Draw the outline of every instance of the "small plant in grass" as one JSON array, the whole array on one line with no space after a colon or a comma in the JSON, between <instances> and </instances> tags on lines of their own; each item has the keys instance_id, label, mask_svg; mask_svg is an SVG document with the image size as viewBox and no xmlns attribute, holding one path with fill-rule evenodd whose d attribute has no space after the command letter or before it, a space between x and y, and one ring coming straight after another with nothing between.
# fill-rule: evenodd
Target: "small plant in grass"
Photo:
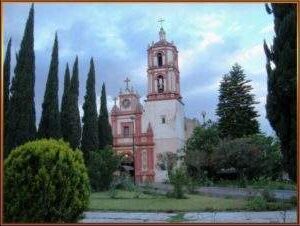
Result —
<instances>
[{"instance_id":1,"label":"small plant in grass","mask_svg":"<svg viewBox=\"0 0 300 226\"><path fill-rule=\"evenodd\" d=\"M143 193L146 194L151 194L152 193L151 190L151 186L149 182L146 182L143 187Z\"/></svg>"},{"instance_id":2,"label":"small plant in grass","mask_svg":"<svg viewBox=\"0 0 300 226\"><path fill-rule=\"evenodd\" d=\"M135 187L134 189L135 186L133 182L133 179L128 175L123 175L121 176L116 178L116 187L119 189L123 189L129 191L134 191Z\"/></svg>"},{"instance_id":3,"label":"small plant in grass","mask_svg":"<svg viewBox=\"0 0 300 226\"><path fill-rule=\"evenodd\" d=\"M135 186L134 189L134 198L140 198L141 194L142 196L142 191L140 187L139 186Z\"/></svg>"},{"instance_id":4,"label":"small plant in grass","mask_svg":"<svg viewBox=\"0 0 300 226\"><path fill-rule=\"evenodd\" d=\"M247 203L247 207L249 210L258 211L266 210L267 208L267 203L265 199L261 196L255 196L257 197L253 197L249 198L248 202Z\"/></svg>"},{"instance_id":5,"label":"small plant in grass","mask_svg":"<svg viewBox=\"0 0 300 226\"><path fill-rule=\"evenodd\" d=\"M113 199L117 198L118 192L118 190L114 187L113 187L109 190L109 194L110 198L114 198Z\"/></svg>"},{"instance_id":6,"label":"small plant in grass","mask_svg":"<svg viewBox=\"0 0 300 226\"><path fill-rule=\"evenodd\" d=\"M170 182L173 187L173 197L178 199L185 198L184 193L184 186L186 185L187 181L187 176L186 172L185 167L181 166L181 167L174 168L174 169L170 171L168 175L169 177Z\"/></svg>"},{"instance_id":7,"label":"small plant in grass","mask_svg":"<svg viewBox=\"0 0 300 226\"><path fill-rule=\"evenodd\" d=\"M117 198L118 192L118 190L117 189L120 182L119 177L115 177L110 185L109 193L109 197L114 199Z\"/></svg>"}]
</instances>

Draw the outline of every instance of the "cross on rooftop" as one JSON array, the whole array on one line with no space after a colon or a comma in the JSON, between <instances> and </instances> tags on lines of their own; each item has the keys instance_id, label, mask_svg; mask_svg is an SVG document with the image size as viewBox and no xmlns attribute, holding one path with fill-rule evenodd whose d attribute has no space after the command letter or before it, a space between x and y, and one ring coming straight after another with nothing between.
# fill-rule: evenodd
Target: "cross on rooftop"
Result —
<instances>
[{"instance_id":1,"label":"cross on rooftop","mask_svg":"<svg viewBox=\"0 0 300 226\"><path fill-rule=\"evenodd\" d=\"M116 105L117 97L114 97L114 105Z\"/></svg>"},{"instance_id":2,"label":"cross on rooftop","mask_svg":"<svg viewBox=\"0 0 300 226\"><path fill-rule=\"evenodd\" d=\"M129 84L130 80L127 76L126 79L124 81L126 84L126 89L129 90Z\"/></svg>"},{"instance_id":3,"label":"cross on rooftop","mask_svg":"<svg viewBox=\"0 0 300 226\"><path fill-rule=\"evenodd\" d=\"M161 18L157 21L160 23L160 24L162 28L162 24L165 20Z\"/></svg>"}]
</instances>

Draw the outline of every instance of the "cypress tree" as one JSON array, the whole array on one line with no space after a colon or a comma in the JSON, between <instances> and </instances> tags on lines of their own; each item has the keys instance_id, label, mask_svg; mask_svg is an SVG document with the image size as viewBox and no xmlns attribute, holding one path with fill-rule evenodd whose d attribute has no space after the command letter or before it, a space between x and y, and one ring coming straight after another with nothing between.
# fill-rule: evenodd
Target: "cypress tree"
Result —
<instances>
[{"instance_id":1,"label":"cypress tree","mask_svg":"<svg viewBox=\"0 0 300 226\"><path fill-rule=\"evenodd\" d=\"M68 135L69 131L68 124L68 117L69 108L68 103L69 105L68 97L69 97L68 93L70 88L70 73L68 63L67 63L65 71L64 80L64 87L61 104L61 115L60 113L61 130L62 136L65 141L68 141Z\"/></svg>"},{"instance_id":2,"label":"cypress tree","mask_svg":"<svg viewBox=\"0 0 300 226\"><path fill-rule=\"evenodd\" d=\"M4 66L4 107L4 130L5 142L4 140L5 151L7 151L6 145L8 128L8 115L9 99L9 95L10 77L10 72L11 54L11 38L8 43L5 57ZM5 152L5 156L6 158L6 154Z\"/></svg>"},{"instance_id":3,"label":"cypress tree","mask_svg":"<svg viewBox=\"0 0 300 226\"><path fill-rule=\"evenodd\" d=\"M8 126L6 147L7 149L7 153L13 148L35 138L36 134L36 121L35 108L34 95L35 73L35 65L34 42L34 7L32 4L29 14L19 52L17 55L17 59L16 66L14 71L15 75L12 81L10 102L8 112Z\"/></svg>"},{"instance_id":4,"label":"cypress tree","mask_svg":"<svg viewBox=\"0 0 300 226\"><path fill-rule=\"evenodd\" d=\"M245 75L240 65L235 64L230 71L229 74L224 75L219 90L219 101L217 107L216 113L219 117L218 125L220 134L223 137L232 138L237 138L249 135L259 133L259 125L257 120L258 114L253 105L258 103L254 101L254 95L249 93L253 88L248 84L251 80L246 80Z\"/></svg>"},{"instance_id":5,"label":"cypress tree","mask_svg":"<svg viewBox=\"0 0 300 226\"><path fill-rule=\"evenodd\" d=\"M83 151L86 162L88 161L89 157L89 152L94 151L98 149L99 142L98 141L98 131L97 124L94 122L97 122L97 108L96 104L95 81L95 71L93 58L91 58L90 63L90 67L86 84L86 90L85 101L83 105L84 115L82 120L83 122L83 126L81 146L81 150Z\"/></svg>"},{"instance_id":6,"label":"cypress tree","mask_svg":"<svg viewBox=\"0 0 300 226\"><path fill-rule=\"evenodd\" d=\"M296 47L296 23L297 19L296 14L296 4L278 4L272 3L270 8L267 4L266 9L269 14L273 14L274 18L274 26L275 36L273 40L273 45L269 48L264 41L264 47L267 60L266 67L268 78L268 90L266 106L267 117L272 127L275 131L281 142L281 151L283 155L284 163L284 167L292 180L296 181L297 177L297 165L296 128L296 106L297 102L296 95L297 95L296 82L297 78L296 73ZM271 62L275 66L271 67Z\"/></svg>"},{"instance_id":7,"label":"cypress tree","mask_svg":"<svg viewBox=\"0 0 300 226\"><path fill-rule=\"evenodd\" d=\"M68 123L67 127L68 129L67 140L70 144L73 149L78 148L80 144L81 132L81 128L80 115L78 105L79 87L79 83L78 72L79 74L78 65L78 58L77 56L73 66L72 77L70 83L70 87L68 93L67 103L68 109Z\"/></svg>"},{"instance_id":8,"label":"cypress tree","mask_svg":"<svg viewBox=\"0 0 300 226\"><path fill-rule=\"evenodd\" d=\"M58 44L57 35L56 33L53 47L52 54L48 77L45 90L44 101L42 105L42 114L39 126L38 133L38 138L60 138L61 136L60 129L60 125L58 99L58 64L59 66L58 57Z\"/></svg>"},{"instance_id":9,"label":"cypress tree","mask_svg":"<svg viewBox=\"0 0 300 226\"><path fill-rule=\"evenodd\" d=\"M4 107L6 113L8 108L9 102L9 95L10 77L10 72L11 54L11 40L10 38L7 47L4 64L4 99ZM6 116L5 117L6 119Z\"/></svg>"},{"instance_id":10,"label":"cypress tree","mask_svg":"<svg viewBox=\"0 0 300 226\"><path fill-rule=\"evenodd\" d=\"M103 83L101 92L100 111L98 122L99 144L99 149L102 149L108 145L112 145L112 130L109 121L108 117L107 102L106 97L105 84Z\"/></svg>"}]
</instances>

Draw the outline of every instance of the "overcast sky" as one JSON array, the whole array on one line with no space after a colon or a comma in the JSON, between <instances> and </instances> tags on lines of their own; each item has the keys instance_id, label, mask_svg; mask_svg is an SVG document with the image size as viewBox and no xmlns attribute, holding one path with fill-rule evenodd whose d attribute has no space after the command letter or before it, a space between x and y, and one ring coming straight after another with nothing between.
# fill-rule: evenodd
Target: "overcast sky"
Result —
<instances>
[{"instance_id":1,"label":"overcast sky","mask_svg":"<svg viewBox=\"0 0 300 226\"><path fill-rule=\"evenodd\" d=\"M159 18L165 19L164 26L168 42L173 40L179 52L179 65L182 93L186 116L201 119L201 111L207 111L207 117L216 120L215 111L218 100L218 91L219 83L223 75L228 72L233 64L237 62L243 67L246 75L251 81L256 100L260 102L256 107L260 115L259 119L261 131L270 135L274 134L265 115L265 103L267 91L267 76L265 68L266 61L263 49L263 40L270 44L274 36L272 15L268 15L265 10L264 4L223 4L193 3L186 4L162 3L153 4L139 3L83 3L35 3L35 23L34 44L36 59L36 74L35 97L37 117L37 124L39 123L44 92L50 61L55 32L58 32L59 46L59 93L61 98L63 87L63 80L66 63L72 68L76 54L79 58L80 84L79 106L82 107L90 57L94 57L96 70L96 89L98 105L102 82L106 84L109 109L113 103L112 99L117 95L120 88L125 86L123 81L127 75L131 79L131 83L144 99L146 94L147 45L153 41L158 41ZM12 37L12 72L15 65L15 54L19 49L30 7L30 4L18 3L4 3L4 39L5 49L10 37Z\"/></svg>"}]
</instances>

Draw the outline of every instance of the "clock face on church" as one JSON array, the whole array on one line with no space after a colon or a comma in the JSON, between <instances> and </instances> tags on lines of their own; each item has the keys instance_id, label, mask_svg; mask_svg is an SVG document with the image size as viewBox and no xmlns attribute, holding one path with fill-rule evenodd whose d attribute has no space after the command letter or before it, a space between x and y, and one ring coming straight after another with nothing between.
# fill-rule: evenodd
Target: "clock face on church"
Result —
<instances>
[{"instance_id":1,"label":"clock face on church","mask_svg":"<svg viewBox=\"0 0 300 226\"><path fill-rule=\"evenodd\" d=\"M129 107L131 102L130 101L129 99L125 99L122 101L122 105L124 108L128 108Z\"/></svg>"}]
</instances>

